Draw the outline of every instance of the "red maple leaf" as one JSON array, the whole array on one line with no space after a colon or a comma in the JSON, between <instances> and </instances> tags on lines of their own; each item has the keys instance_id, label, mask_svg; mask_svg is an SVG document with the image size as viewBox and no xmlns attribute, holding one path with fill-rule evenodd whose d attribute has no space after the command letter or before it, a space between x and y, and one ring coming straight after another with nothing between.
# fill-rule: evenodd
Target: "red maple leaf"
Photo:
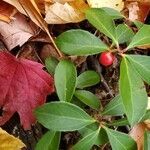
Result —
<instances>
[{"instance_id":1,"label":"red maple leaf","mask_svg":"<svg viewBox=\"0 0 150 150\"><path fill-rule=\"evenodd\" d=\"M46 72L42 69L43 65L39 63L35 62L25 59L20 58L20 59L15 58L14 56L6 52L0 52L0 107L3 108L3 113L1 117L0 115L0 125L2 125L6 123L12 116L16 111L19 114L21 123L23 125L24 129L29 129L31 125L31 124L35 123L35 118L32 111L38 106L44 104L46 99L46 96L54 91L53 80L53 78Z\"/></svg>"}]
</instances>

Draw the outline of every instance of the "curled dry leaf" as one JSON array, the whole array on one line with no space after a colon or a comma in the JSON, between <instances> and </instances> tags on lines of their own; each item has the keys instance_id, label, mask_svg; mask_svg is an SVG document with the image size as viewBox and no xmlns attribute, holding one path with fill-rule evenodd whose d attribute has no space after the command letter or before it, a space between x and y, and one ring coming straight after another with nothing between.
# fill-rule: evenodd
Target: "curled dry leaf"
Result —
<instances>
[{"instance_id":1,"label":"curled dry leaf","mask_svg":"<svg viewBox=\"0 0 150 150\"><path fill-rule=\"evenodd\" d=\"M7 22L10 22L14 15L16 14L17 10L12 6L7 3L2 1L1 3L0 1L0 20Z\"/></svg>"},{"instance_id":2,"label":"curled dry leaf","mask_svg":"<svg viewBox=\"0 0 150 150\"><path fill-rule=\"evenodd\" d=\"M27 16L37 25L43 30L47 32L48 28L47 30L47 25L42 16L35 1L36 0L2 0L12 5L16 8L17 8L18 11Z\"/></svg>"},{"instance_id":3,"label":"curled dry leaf","mask_svg":"<svg viewBox=\"0 0 150 150\"><path fill-rule=\"evenodd\" d=\"M23 125L24 129L29 129L31 125L31 124L35 123L35 118L33 115L33 109L34 109L40 105L44 104L46 100L46 96L54 91L53 82L53 78L46 72L42 69L44 65L25 59L17 59L12 55L6 52L0 52L0 83L0 92L1 90L0 99L0 107L4 108L3 109L3 112L1 117L0 118L0 125L2 125L10 119L15 112L19 113L21 124Z\"/></svg>"},{"instance_id":4,"label":"curled dry leaf","mask_svg":"<svg viewBox=\"0 0 150 150\"><path fill-rule=\"evenodd\" d=\"M0 29L1 37L3 41L6 45L9 50L10 50L19 45L20 46L22 46L30 37L34 36L37 31L38 27L31 21L28 21L25 16L19 13L18 13L13 17L16 18L9 23L9 24L5 22L1 21L0 22Z\"/></svg>"},{"instance_id":5,"label":"curled dry leaf","mask_svg":"<svg viewBox=\"0 0 150 150\"><path fill-rule=\"evenodd\" d=\"M53 4L52 5L47 3L46 6L46 10L45 21L49 24L62 24L74 22L75 24L75 22L79 22L83 20L85 18L84 13L80 11L80 10L73 7L68 3L62 4L57 2Z\"/></svg>"},{"instance_id":6,"label":"curled dry leaf","mask_svg":"<svg viewBox=\"0 0 150 150\"><path fill-rule=\"evenodd\" d=\"M25 145L22 141L17 138L16 138L13 136L9 134L1 128L0 129L0 149L3 150L19 150L24 147L25 147Z\"/></svg>"},{"instance_id":7,"label":"curled dry leaf","mask_svg":"<svg viewBox=\"0 0 150 150\"><path fill-rule=\"evenodd\" d=\"M146 125L144 123L140 123L136 125L135 125L130 132L130 136L136 141L138 148L138 150L143 150L144 138L144 133L146 129Z\"/></svg>"},{"instance_id":8,"label":"curled dry leaf","mask_svg":"<svg viewBox=\"0 0 150 150\"><path fill-rule=\"evenodd\" d=\"M123 0L87 0L87 1L90 6L90 7L95 8L107 7L115 9L119 11L120 11L124 8L124 4Z\"/></svg>"}]
</instances>

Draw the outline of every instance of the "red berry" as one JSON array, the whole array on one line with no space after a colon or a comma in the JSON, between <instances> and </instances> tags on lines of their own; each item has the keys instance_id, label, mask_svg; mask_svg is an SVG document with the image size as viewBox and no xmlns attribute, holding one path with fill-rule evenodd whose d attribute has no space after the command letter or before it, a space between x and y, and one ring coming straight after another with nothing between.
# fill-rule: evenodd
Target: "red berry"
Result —
<instances>
[{"instance_id":1,"label":"red berry","mask_svg":"<svg viewBox=\"0 0 150 150\"><path fill-rule=\"evenodd\" d=\"M112 65L115 57L114 56L111 52L102 52L99 58L99 63L102 64L102 65L107 67L108 66Z\"/></svg>"}]
</instances>

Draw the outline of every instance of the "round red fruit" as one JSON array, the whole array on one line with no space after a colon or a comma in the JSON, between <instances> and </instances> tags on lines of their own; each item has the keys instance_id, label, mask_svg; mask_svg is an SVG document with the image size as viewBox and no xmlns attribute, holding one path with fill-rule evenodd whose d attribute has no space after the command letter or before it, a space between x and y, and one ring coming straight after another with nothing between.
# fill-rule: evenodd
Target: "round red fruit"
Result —
<instances>
[{"instance_id":1,"label":"round red fruit","mask_svg":"<svg viewBox=\"0 0 150 150\"><path fill-rule=\"evenodd\" d=\"M107 67L108 66L112 65L114 60L114 55L110 52L102 52L99 58L99 63L102 64L102 65Z\"/></svg>"}]
</instances>

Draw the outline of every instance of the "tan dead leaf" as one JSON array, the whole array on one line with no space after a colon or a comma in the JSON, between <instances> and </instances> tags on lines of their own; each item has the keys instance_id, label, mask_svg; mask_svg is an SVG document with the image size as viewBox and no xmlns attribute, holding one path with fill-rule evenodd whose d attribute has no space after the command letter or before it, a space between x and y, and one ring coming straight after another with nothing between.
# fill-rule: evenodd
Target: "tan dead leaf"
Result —
<instances>
[{"instance_id":1,"label":"tan dead leaf","mask_svg":"<svg viewBox=\"0 0 150 150\"><path fill-rule=\"evenodd\" d=\"M0 20L7 22L11 22L10 21L12 18L16 13L17 12L15 8L9 4L5 2L2 1L0 5Z\"/></svg>"},{"instance_id":2,"label":"tan dead leaf","mask_svg":"<svg viewBox=\"0 0 150 150\"><path fill-rule=\"evenodd\" d=\"M16 138L13 136L9 134L1 128L0 129L0 150L21 150L21 148L25 147L25 145L22 141L17 138Z\"/></svg>"},{"instance_id":3,"label":"tan dead leaf","mask_svg":"<svg viewBox=\"0 0 150 150\"><path fill-rule=\"evenodd\" d=\"M35 0L2 0L12 5L17 8L17 10L29 17L29 18L43 30L47 33L50 38L50 39L55 47L56 50L60 57L62 57L62 55L58 48L57 47L52 37L49 32L47 25L47 24L43 18L39 10Z\"/></svg>"},{"instance_id":4,"label":"tan dead leaf","mask_svg":"<svg viewBox=\"0 0 150 150\"><path fill-rule=\"evenodd\" d=\"M49 24L59 24L72 23L70 22L74 23L79 22L83 20L85 18L84 13L83 13L79 10L73 7L68 3L62 4L57 2L51 5L49 4L46 4L46 12L45 21Z\"/></svg>"},{"instance_id":5,"label":"tan dead leaf","mask_svg":"<svg viewBox=\"0 0 150 150\"><path fill-rule=\"evenodd\" d=\"M41 14L35 1L33 0L2 0L12 5L16 8L17 8L17 10L27 16L36 24L43 30L47 32L48 31L47 26L47 25L44 20Z\"/></svg>"},{"instance_id":6,"label":"tan dead leaf","mask_svg":"<svg viewBox=\"0 0 150 150\"><path fill-rule=\"evenodd\" d=\"M27 20L25 16L19 13L18 13L13 17L16 18L9 23L9 24L5 22L1 21L0 22L0 28L1 38L2 40L5 44L9 50L10 50L19 45L21 46L31 37L37 32L38 27L31 21Z\"/></svg>"},{"instance_id":7,"label":"tan dead leaf","mask_svg":"<svg viewBox=\"0 0 150 150\"><path fill-rule=\"evenodd\" d=\"M45 2L49 2L53 3L57 2L63 4L67 2L71 2L76 0L45 0Z\"/></svg>"},{"instance_id":8,"label":"tan dead leaf","mask_svg":"<svg viewBox=\"0 0 150 150\"><path fill-rule=\"evenodd\" d=\"M128 9L129 13L129 20L133 21L138 20L142 22L144 22L148 15L150 10L150 0L148 3L148 0L135 0L134 2L130 0L126 0L126 8Z\"/></svg>"},{"instance_id":9,"label":"tan dead leaf","mask_svg":"<svg viewBox=\"0 0 150 150\"><path fill-rule=\"evenodd\" d=\"M147 131L146 127L147 128L145 124L144 123L140 123L136 125L135 125L130 132L131 133L129 133L132 138L136 141L138 148L138 150L143 150L144 137L144 133L146 129Z\"/></svg>"},{"instance_id":10,"label":"tan dead leaf","mask_svg":"<svg viewBox=\"0 0 150 150\"><path fill-rule=\"evenodd\" d=\"M115 9L119 11L120 11L124 8L124 4L123 0L87 0L87 1L90 6L90 7L95 8L107 7Z\"/></svg>"}]
</instances>

